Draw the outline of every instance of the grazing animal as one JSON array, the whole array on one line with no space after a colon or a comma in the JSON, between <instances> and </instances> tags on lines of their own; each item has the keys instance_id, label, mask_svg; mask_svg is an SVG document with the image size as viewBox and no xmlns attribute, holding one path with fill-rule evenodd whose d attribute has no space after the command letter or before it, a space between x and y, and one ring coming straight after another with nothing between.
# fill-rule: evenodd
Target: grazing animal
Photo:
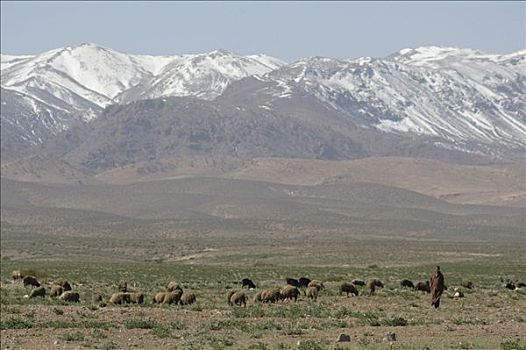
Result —
<instances>
[{"instance_id":1,"label":"grazing animal","mask_svg":"<svg viewBox=\"0 0 526 350\"><path fill-rule=\"evenodd\" d=\"M246 305L248 298L243 290L239 290L241 291L232 292L234 293L229 292L230 295L229 300L229 305L233 306L237 305L246 307Z\"/></svg>"},{"instance_id":2,"label":"grazing animal","mask_svg":"<svg viewBox=\"0 0 526 350\"><path fill-rule=\"evenodd\" d=\"M253 282L253 281L247 278L244 278L242 281L242 288L246 286L249 289L255 289L256 287L256 286Z\"/></svg>"},{"instance_id":3,"label":"grazing animal","mask_svg":"<svg viewBox=\"0 0 526 350\"><path fill-rule=\"evenodd\" d=\"M274 303L280 300L281 297L280 290L279 288L275 288L273 289L265 290L262 295L262 301L266 303Z\"/></svg>"},{"instance_id":4,"label":"grazing animal","mask_svg":"<svg viewBox=\"0 0 526 350\"><path fill-rule=\"evenodd\" d=\"M93 304L97 303L102 302L103 298L101 294L95 293L93 293L92 296L92 302Z\"/></svg>"},{"instance_id":5,"label":"grazing animal","mask_svg":"<svg viewBox=\"0 0 526 350\"><path fill-rule=\"evenodd\" d=\"M165 295L163 302L163 304L173 304L177 305L180 301L182 294L183 296L183 291L180 289L176 289L172 292L167 292Z\"/></svg>"},{"instance_id":6,"label":"grazing animal","mask_svg":"<svg viewBox=\"0 0 526 350\"><path fill-rule=\"evenodd\" d=\"M316 301L319 294L319 289L314 286L310 286L309 288L308 286L305 292L305 296L306 294L307 298L309 298L315 301Z\"/></svg>"},{"instance_id":7,"label":"grazing animal","mask_svg":"<svg viewBox=\"0 0 526 350\"><path fill-rule=\"evenodd\" d=\"M367 284L367 286L369 290L369 295L373 295L375 293L376 289L376 287L381 288L385 287L384 286L383 282L378 279L370 279Z\"/></svg>"},{"instance_id":8,"label":"grazing animal","mask_svg":"<svg viewBox=\"0 0 526 350\"><path fill-rule=\"evenodd\" d=\"M127 292L128 296L129 302L135 304L143 304L144 302L144 295L143 293L135 292Z\"/></svg>"},{"instance_id":9,"label":"grazing animal","mask_svg":"<svg viewBox=\"0 0 526 350\"><path fill-rule=\"evenodd\" d=\"M472 282L468 280L464 280L461 282L461 286L468 289L473 289L474 287L474 286L473 282Z\"/></svg>"},{"instance_id":10,"label":"grazing animal","mask_svg":"<svg viewBox=\"0 0 526 350\"><path fill-rule=\"evenodd\" d=\"M11 275L13 280L19 280L24 278L24 276L21 271L17 270L13 270Z\"/></svg>"},{"instance_id":11,"label":"grazing animal","mask_svg":"<svg viewBox=\"0 0 526 350\"><path fill-rule=\"evenodd\" d=\"M32 290L31 291L29 295L29 298L40 297L44 298L46 294L46 291L44 287L39 287Z\"/></svg>"},{"instance_id":12,"label":"grazing animal","mask_svg":"<svg viewBox=\"0 0 526 350\"><path fill-rule=\"evenodd\" d=\"M262 290L258 292L257 292L254 297L254 302L263 302L263 295L265 291L266 290Z\"/></svg>"},{"instance_id":13,"label":"grazing animal","mask_svg":"<svg viewBox=\"0 0 526 350\"><path fill-rule=\"evenodd\" d=\"M126 293L128 290L127 282L120 282L117 287L117 289L121 292Z\"/></svg>"},{"instance_id":14,"label":"grazing animal","mask_svg":"<svg viewBox=\"0 0 526 350\"><path fill-rule=\"evenodd\" d=\"M58 285L54 285L56 286L52 286L50 292L50 297L52 298L56 298L60 296L64 291L63 287Z\"/></svg>"},{"instance_id":15,"label":"grazing animal","mask_svg":"<svg viewBox=\"0 0 526 350\"><path fill-rule=\"evenodd\" d=\"M180 299L180 304L183 305L190 305L196 302L196 298L195 294L189 293L183 293Z\"/></svg>"},{"instance_id":16,"label":"grazing animal","mask_svg":"<svg viewBox=\"0 0 526 350\"><path fill-rule=\"evenodd\" d=\"M173 292L178 289L182 291L183 290L181 286L176 282L174 281L172 281L168 283L167 288L166 288L168 292Z\"/></svg>"},{"instance_id":17,"label":"grazing animal","mask_svg":"<svg viewBox=\"0 0 526 350\"><path fill-rule=\"evenodd\" d=\"M318 289L318 291L319 291L325 288L324 284L320 281L316 280L312 280L308 285L307 287L314 287Z\"/></svg>"},{"instance_id":18,"label":"grazing animal","mask_svg":"<svg viewBox=\"0 0 526 350\"><path fill-rule=\"evenodd\" d=\"M356 296L359 294L357 289L354 284L347 282L345 282L340 285L340 295L345 292L348 298L349 294Z\"/></svg>"},{"instance_id":19,"label":"grazing animal","mask_svg":"<svg viewBox=\"0 0 526 350\"><path fill-rule=\"evenodd\" d=\"M128 293L122 292L116 292L111 295L109 302L115 304L121 304L128 303L130 302L129 295Z\"/></svg>"},{"instance_id":20,"label":"grazing animal","mask_svg":"<svg viewBox=\"0 0 526 350\"><path fill-rule=\"evenodd\" d=\"M304 288L308 287L309 283L313 282L312 281L312 280L306 277L301 277L298 282L299 282L299 288Z\"/></svg>"},{"instance_id":21,"label":"grazing animal","mask_svg":"<svg viewBox=\"0 0 526 350\"><path fill-rule=\"evenodd\" d=\"M359 286L364 286L366 285L365 281L358 279L354 279L350 282L353 284Z\"/></svg>"},{"instance_id":22,"label":"grazing animal","mask_svg":"<svg viewBox=\"0 0 526 350\"><path fill-rule=\"evenodd\" d=\"M441 271L440 270L440 266L437 266L435 271L433 273L430 278L430 285L431 289L432 301L431 305L437 308L440 306L440 299L442 294L444 290L444 277Z\"/></svg>"},{"instance_id":23,"label":"grazing animal","mask_svg":"<svg viewBox=\"0 0 526 350\"><path fill-rule=\"evenodd\" d=\"M23 282L24 286L26 286L30 285L35 287L39 287L41 286L37 279L35 277L31 276L27 276L23 277Z\"/></svg>"},{"instance_id":24,"label":"grazing animal","mask_svg":"<svg viewBox=\"0 0 526 350\"><path fill-rule=\"evenodd\" d=\"M72 288L68 281L64 279L59 279L59 280L55 282L55 284L62 287L64 291L68 291L72 290Z\"/></svg>"},{"instance_id":25,"label":"grazing animal","mask_svg":"<svg viewBox=\"0 0 526 350\"><path fill-rule=\"evenodd\" d=\"M71 291L65 291L60 295L59 299L68 302L80 302L80 297L79 293Z\"/></svg>"},{"instance_id":26,"label":"grazing animal","mask_svg":"<svg viewBox=\"0 0 526 350\"><path fill-rule=\"evenodd\" d=\"M515 283L511 281L507 281L505 285L505 288L512 290L515 290L516 288L516 287Z\"/></svg>"},{"instance_id":27,"label":"grazing animal","mask_svg":"<svg viewBox=\"0 0 526 350\"><path fill-rule=\"evenodd\" d=\"M418 282L415 286L415 290L420 291L426 292L429 293L431 292L431 289L429 281L425 281L427 282Z\"/></svg>"},{"instance_id":28,"label":"grazing animal","mask_svg":"<svg viewBox=\"0 0 526 350\"><path fill-rule=\"evenodd\" d=\"M298 297L300 294L300 292L297 287L291 285L287 285L283 287L282 287L280 291L280 299L283 300L292 299L296 302Z\"/></svg>"},{"instance_id":29,"label":"grazing animal","mask_svg":"<svg viewBox=\"0 0 526 350\"><path fill-rule=\"evenodd\" d=\"M405 287L414 289L415 287L412 281L408 280L409 279L405 279L400 282L400 283L402 287Z\"/></svg>"},{"instance_id":30,"label":"grazing animal","mask_svg":"<svg viewBox=\"0 0 526 350\"><path fill-rule=\"evenodd\" d=\"M295 287L299 287L299 281L296 279L291 278L287 278L286 280L287 284Z\"/></svg>"},{"instance_id":31,"label":"grazing animal","mask_svg":"<svg viewBox=\"0 0 526 350\"><path fill-rule=\"evenodd\" d=\"M516 285L517 288L522 288L526 287L526 283L522 282L518 282Z\"/></svg>"}]
</instances>

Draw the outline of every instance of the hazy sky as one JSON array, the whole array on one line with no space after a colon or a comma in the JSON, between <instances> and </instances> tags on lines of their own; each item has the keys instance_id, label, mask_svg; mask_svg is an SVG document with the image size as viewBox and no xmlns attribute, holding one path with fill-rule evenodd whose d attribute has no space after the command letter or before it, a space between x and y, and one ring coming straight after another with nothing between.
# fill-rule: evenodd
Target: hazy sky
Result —
<instances>
[{"instance_id":1,"label":"hazy sky","mask_svg":"<svg viewBox=\"0 0 526 350\"><path fill-rule=\"evenodd\" d=\"M341 58L353 58L363 56L382 57L404 48L431 45L467 47L498 53L513 52L526 47L526 2L319 2L59 2L11 2L1 1L1 52L8 54L32 54L59 47L92 42L127 53L162 54L200 53L222 48L243 54L254 53L265 53L289 61L308 56L325 56Z\"/></svg>"}]
</instances>

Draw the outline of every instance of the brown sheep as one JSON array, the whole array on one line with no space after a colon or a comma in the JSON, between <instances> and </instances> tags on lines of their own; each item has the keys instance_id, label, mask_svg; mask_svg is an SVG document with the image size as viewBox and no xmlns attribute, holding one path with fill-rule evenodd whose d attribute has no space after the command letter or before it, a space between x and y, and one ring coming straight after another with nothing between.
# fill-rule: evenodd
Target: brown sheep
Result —
<instances>
[{"instance_id":1,"label":"brown sheep","mask_svg":"<svg viewBox=\"0 0 526 350\"><path fill-rule=\"evenodd\" d=\"M26 276L23 278L23 282L24 286L26 286L30 285L36 287L40 287L40 284L35 277L31 276Z\"/></svg>"},{"instance_id":2,"label":"brown sheep","mask_svg":"<svg viewBox=\"0 0 526 350\"><path fill-rule=\"evenodd\" d=\"M55 285L51 287L50 296L51 298L55 298L60 296L64 291L63 287L58 285Z\"/></svg>"},{"instance_id":3,"label":"brown sheep","mask_svg":"<svg viewBox=\"0 0 526 350\"><path fill-rule=\"evenodd\" d=\"M229 305L234 306L232 305L237 305L246 307L246 305L248 298L245 293L245 292L241 290L242 291L238 291L231 294L229 301Z\"/></svg>"},{"instance_id":4,"label":"brown sheep","mask_svg":"<svg viewBox=\"0 0 526 350\"><path fill-rule=\"evenodd\" d=\"M169 304L169 305L173 304L177 305L180 301L181 297L183 293L182 290L178 289L176 289L172 292L167 292L162 303L165 304Z\"/></svg>"},{"instance_id":5,"label":"brown sheep","mask_svg":"<svg viewBox=\"0 0 526 350\"><path fill-rule=\"evenodd\" d=\"M350 282L354 285L359 286L364 286L366 285L365 281L358 279L354 279Z\"/></svg>"},{"instance_id":6,"label":"brown sheep","mask_svg":"<svg viewBox=\"0 0 526 350\"><path fill-rule=\"evenodd\" d=\"M103 298L101 294L97 293L92 293L92 303L95 304L101 302L102 302Z\"/></svg>"},{"instance_id":7,"label":"brown sheep","mask_svg":"<svg viewBox=\"0 0 526 350\"><path fill-rule=\"evenodd\" d=\"M195 294L189 293L183 293L181 296L180 300L180 304L183 305L188 305L192 304L196 302L196 298Z\"/></svg>"},{"instance_id":8,"label":"brown sheep","mask_svg":"<svg viewBox=\"0 0 526 350\"><path fill-rule=\"evenodd\" d=\"M381 288L385 287L384 286L383 282L378 279L370 279L367 284L367 286L369 290L369 294L372 295L375 293L376 289L376 287Z\"/></svg>"},{"instance_id":9,"label":"brown sheep","mask_svg":"<svg viewBox=\"0 0 526 350\"><path fill-rule=\"evenodd\" d=\"M319 291L325 288L324 284L320 281L316 280L312 280L312 281L308 283L307 287L314 287Z\"/></svg>"},{"instance_id":10,"label":"brown sheep","mask_svg":"<svg viewBox=\"0 0 526 350\"><path fill-rule=\"evenodd\" d=\"M266 290L262 290L258 292L257 292L254 297L254 302L263 302L263 295Z\"/></svg>"},{"instance_id":11,"label":"brown sheep","mask_svg":"<svg viewBox=\"0 0 526 350\"><path fill-rule=\"evenodd\" d=\"M29 298L40 297L44 298L46 294L46 291L44 287L39 287L32 290L31 291L29 295Z\"/></svg>"},{"instance_id":12,"label":"brown sheep","mask_svg":"<svg viewBox=\"0 0 526 350\"><path fill-rule=\"evenodd\" d=\"M109 302L115 304L121 304L128 303L130 302L129 295L128 293L120 292L116 292L111 295Z\"/></svg>"},{"instance_id":13,"label":"brown sheep","mask_svg":"<svg viewBox=\"0 0 526 350\"><path fill-rule=\"evenodd\" d=\"M282 287L280 291L280 298L281 300L285 300L290 299L290 300L294 299L295 303L296 302L299 295L300 295L300 291L295 287L291 285L287 285L283 287Z\"/></svg>"},{"instance_id":14,"label":"brown sheep","mask_svg":"<svg viewBox=\"0 0 526 350\"><path fill-rule=\"evenodd\" d=\"M429 281L425 281L427 282L418 282L415 286L415 290L430 293L431 291L430 285Z\"/></svg>"},{"instance_id":15,"label":"brown sheep","mask_svg":"<svg viewBox=\"0 0 526 350\"><path fill-rule=\"evenodd\" d=\"M58 298L61 300L68 302L78 302L80 301L80 297L79 293L71 291L66 291L62 293L62 295Z\"/></svg>"},{"instance_id":16,"label":"brown sheep","mask_svg":"<svg viewBox=\"0 0 526 350\"><path fill-rule=\"evenodd\" d=\"M130 303L137 304L143 304L144 302L144 295L143 293L135 292L128 292L128 298Z\"/></svg>"},{"instance_id":17,"label":"brown sheep","mask_svg":"<svg viewBox=\"0 0 526 350\"><path fill-rule=\"evenodd\" d=\"M181 290L181 291L183 290L181 286L176 282L174 281L170 281L172 282L169 282L166 288L168 292L173 292L177 289Z\"/></svg>"},{"instance_id":18,"label":"brown sheep","mask_svg":"<svg viewBox=\"0 0 526 350\"><path fill-rule=\"evenodd\" d=\"M125 293L129 290L128 289L127 282L120 282L117 287L120 292Z\"/></svg>"},{"instance_id":19,"label":"brown sheep","mask_svg":"<svg viewBox=\"0 0 526 350\"><path fill-rule=\"evenodd\" d=\"M227 302L230 306L231 305L231 301L230 303L231 297L237 292L234 290L232 290L228 292L227 295Z\"/></svg>"},{"instance_id":20,"label":"brown sheep","mask_svg":"<svg viewBox=\"0 0 526 350\"><path fill-rule=\"evenodd\" d=\"M22 272L18 270L14 270L11 275L13 280L20 280L24 278L25 277Z\"/></svg>"},{"instance_id":21,"label":"brown sheep","mask_svg":"<svg viewBox=\"0 0 526 350\"><path fill-rule=\"evenodd\" d=\"M358 291L354 284L347 282L345 282L340 285L340 293L338 294L346 293L346 294L348 298L349 294L356 296L358 296Z\"/></svg>"},{"instance_id":22,"label":"brown sheep","mask_svg":"<svg viewBox=\"0 0 526 350\"><path fill-rule=\"evenodd\" d=\"M262 296L263 302L268 303L273 303L278 302L281 298L280 288L273 288L275 289L271 289L265 290Z\"/></svg>"},{"instance_id":23,"label":"brown sheep","mask_svg":"<svg viewBox=\"0 0 526 350\"><path fill-rule=\"evenodd\" d=\"M318 288L315 286L310 286L309 288L308 286L305 292L305 296L306 294L307 298L309 298L315 301L316 301L318 296L319 292Z\"/></svg>"}]
</instances>

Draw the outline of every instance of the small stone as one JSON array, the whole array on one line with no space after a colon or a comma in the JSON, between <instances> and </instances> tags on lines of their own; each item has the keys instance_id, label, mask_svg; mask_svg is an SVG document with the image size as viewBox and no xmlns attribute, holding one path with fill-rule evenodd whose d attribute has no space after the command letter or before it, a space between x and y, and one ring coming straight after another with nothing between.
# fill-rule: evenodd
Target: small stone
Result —
<instances>
[{"instance_id":1,"label":"small stone","mask_svg":"<svg viewBox=\"0 0 526 350\"><path fill-rule=\"evenodd\" d=\"M351 336L347 334L343 333L341 333L338 337L337 342L350 342L351 340Z\"/></svg>"},{"instance_id":2,"label":"small stone","mask_svg":"<svg viewBox=\"0 0 526 350\"><path fill-rule=\"evenodd\" d=\"M386 333L383 339L385 341L396 341L396 334L392 332L387 332L389 333Z\"/></svg>"}]
</instances>

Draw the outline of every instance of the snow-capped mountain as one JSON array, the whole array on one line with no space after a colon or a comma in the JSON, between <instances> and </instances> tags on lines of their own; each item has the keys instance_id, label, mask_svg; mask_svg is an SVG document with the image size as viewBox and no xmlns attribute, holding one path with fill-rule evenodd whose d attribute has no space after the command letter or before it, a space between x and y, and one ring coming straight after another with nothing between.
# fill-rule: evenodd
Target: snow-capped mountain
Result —
<instances>
[{"instance_id":1,"label":"snow-capped mountain","mask_svg":"<svg viewBox=\"0 0 526 350\"><path fill-rule=\"evenodd\" d=\"M11 93L2 98L2 106L10 104L14 95L18 96L16 105L26 104L23 109L26 121L21 140L32 140L31 144L38 143L46 137L69 127L80 119L89 121L108 105L142 99L172 96L195 96L206 99L210 99L221 94L227 85L232 81L256 74L264 74L285 64L277 59L263 55L242 56L222 50L199 55L163 56L131 55L122 53L93 44L83 44L73 47L67 47L49 51L35 56L19 56L1 55L1 88ZM3 124L16 125L16 116L11 113L2 113ZM56 111L71 116L71 124L65 116L54 118ZM41 125L46 125L47 133L42 134ZM33 117L27 117L31 109Z\"/></svg>"},{"instance_id":2,"label":"snow-capped mountain","mask_svg":"<svg viewBox=\"0 0 526 350\"><path fill-rule=\"evenodd\" d=\"M467 49L424 47L415 49L405 49L385 59L362 58L353 60L339 60L319 57L304 59L269 73L264 78L277 83L274 95L287 98L292 90L299 88L309 92L346 114L352 120L366 126L389 132L415 133L440 138L450 143L449 147L459 147L466 142L490 144L495 142L513 147L525 147L526 140L526 50L508 55L490 55Z\"/></svg>"},{"instance_id":3,"label":"snow-capped mountain","mask_svg":"<svg viewBox=\"0 0 526 350\"><path fill-rule=\"evenodd\" d=\"M257 101L254 107L299 120L308 118L320 125L337 123L339 128L356 127L383 133L430 138L437 145L462 152L489 151L494 145L520 151L526 146L526 50L506 55L489 54L469 49L438 47L424 47L402 50L385 58L336 59L320 57L306 58L290 64L265 55L242 56L223 50L202 54L171 56L130 55L92 44L58 49L32 56L1 55L2 112L2 150L21 148L40 143L73 125L94 119L109 105L130 103L138 100L187 96L212 101L231 87L229 103L252 104ZM306 110L312 104L280 103L284 99L302 100L303 96L310 96L335 112L330 114ZM242 83L250 76L256 77L262 84Z\"/></svg>"}]
</instances>

